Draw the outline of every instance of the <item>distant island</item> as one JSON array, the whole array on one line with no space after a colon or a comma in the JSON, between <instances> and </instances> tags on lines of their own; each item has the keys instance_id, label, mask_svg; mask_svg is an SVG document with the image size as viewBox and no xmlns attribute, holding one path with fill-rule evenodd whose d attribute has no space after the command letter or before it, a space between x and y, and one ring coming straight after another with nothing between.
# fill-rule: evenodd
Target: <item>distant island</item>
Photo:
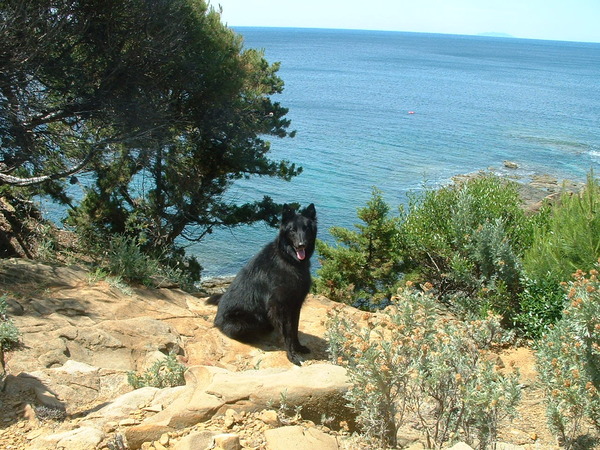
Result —
<instances>
[{"instance_id":1,"label":"distant island","mask_svg":"<svg viewBox=\"0 0 600 450\"><path fill-rule=\"evenodd\" d=\"M479 36L488 37L510 38L514 38L516 37L507 33L495 32L485 32L483 33L476 34Z\"/></svg>"}]
</instances>

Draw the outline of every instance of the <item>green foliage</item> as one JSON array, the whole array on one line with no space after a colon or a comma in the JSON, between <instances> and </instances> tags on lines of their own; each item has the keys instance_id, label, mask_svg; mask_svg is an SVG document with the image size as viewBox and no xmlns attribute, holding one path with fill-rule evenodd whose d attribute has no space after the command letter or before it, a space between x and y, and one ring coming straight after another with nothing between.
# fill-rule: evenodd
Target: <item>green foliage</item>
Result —
<instances>
[{"instance_id":1,"label":"green foliage","mask_svg":"<svg viewBox=\"0 0 600 450\"><path fill-rule=\"evenodd\" d=\"M336 227L330 230L340 245L334 247L320 242L317 247L323 261L315 285L318 292L334 300L365 308L382 307L400 281L430 289L443 301L453 305L462 316L469 318L485 317L488 310L503 315L503 325L515 328L528 338L537 338L560 317L563 306L563 292L561 284L579 263L588 269L600 255L600 188L592 173L582 194L564 194L558 204L544 206L538 214L527 216L522 207L516 184L490 174L483 174L460 183L433 190L426 189L420 196L413 195L399 217L389 217L389 208L382 199L381 192L375 190L367 206L358 210L363 223L354 231Z\"/></svg>"},{"instance_id":2,"label":"green foliage","mask_svg":"<svg viewBox=\"0 0 600 450\"><path fill-rule=\"evenodd\" d=\"M525 274L522 262L523 251L531 245L534 229L544 222L544 215L528 217L523 210L516 184L491 174L481 174L463 182L433 190L425 190L421 196L410 198L408 208L404 212L401 231L404 244L403 256L407 269L406 280L419 283L429 282L440 299L454 305L467 317L483 317L491 310L504 316L504 325L515 325L513 317L520 312L518 295L522 288L521 281Z\"/></svg>"},{"instance_id":3,"label":"green foliage","mask_svg":"<svg viewBox=\"0 0 600 450\"><path fill-rule=\"evenodd\" d=\"M499 322L495 316L467 324L449 320L440 315L434 299L429 295L406 291L394 300L393 304L375 315L365 314L366 325L358 323L355 318L344 317L339 310L332 312L327 327L330 354L333 361L346 367L352 384L347 396L350 405L358 414L357 421L374 446L380 448L395 447L397 431L410 411L416 417L430 447L440 448L444 445L461 439L474 446L485 449L494 442L501 421L516 414L515 408L520 398L517 374L500 374L482 352L482 348L499 338Z\"/></svg>"},{"instance_id":4,"label":"green foliage","mask_svg":"<svg viewBox=\"0 0 600 450\"><path fill-rule=\"evenodd\" d=\"M512 326L520 330L525 337L529 338L538 339L549 329L550 325L556 322L561 317L564 306L564 301L565 291L559 280L548 276L533 279L526 277L522 280L522 289L518 294L518 313L510 319L513 321Z\"/></svg>"},{"instance_id":5,"label":"green foliage","mask_svg":"<svg viewBox=\"0 0 600 450\"><path fill-rule=\"evenodd\" d=\"M7 307L6 296L0 296L0 356L6 351L12 350L18 346L20 341L19 341L21 334L13 322L7 315Z\"/></svg>"},{"instance_id":6,"label":"green foliage","mask_svg":"<svg viewBox=\"0 0 600 450\"><path fill-rule=\"evenodd\" d=\"M383 304L395 290L395 286L398 282L402 265L399 250L400 246L399 223L398 218L389 216L390 209L384 200L381 191L373 189L371 198L365 207L358 209L358 218L364 223L356 225L357 232L340 227L330 228L331 235L340 243L336 246L331 246L321 241L316 242L322 265L318 272L318 278L315 283L316 291L334 300L367 309Z\"/></svg>"},{"instance_id":7,"label":"green foliage","mask_svg":"<svg viewBox=\"0 0 600 450\"><path fill-rule=\"evenodd\" d=\"M129 281L138 282L147 285L151 285L153 277L160 273L161 266L158 260L147 257L142 251L139 245L134 239L121 235L116 235L110 242L106 254L106 269L111 274Z\"/></svg>"},{"instance_id":8,"label":"green foliage","mask_svg":"<svg viewBox=\"0 0 600 450\"><path fill-rule=\"evenodd\" d=\"M562 318L545 334L538 347L537 354L538 369L541 385L544 387L548 421L552 430L567 449L573 448L584 427L584 422L588 420L600 431L600 286L597 269L592 269L589 274L581 271L576 272L574 281L569 284L566 307Z\"/></svg>"},{"instance_id":9,"label":"green foliage","mask_svg":"<svg viewBox=\"0 0 600 450\"><path fill-rule=\"evenodd\" d=\"M470 315L482 316L490 309L509 317L519 312L517 297L523 270L520 257L531 241L536 220L525 216L515 184L490 174L469 179L463 183L426 191L420 196L411 196L407 209L401 209L401 217L389 217L389 206L383 201L381 193L375 189L367 206L358 210L358 216L365 223L357 226L358 232L336 227L329 230L340 244L335 247L319 242L317 248L321 256L322 267L315 282L316 290L332 299L365 308L385 305L384 299L389 298L403 276L407 282L430 282L438 295L447 301L457 298L469 298L478 300L461 303L468 306Z\"/></svg>"},{"instance_id":10,"label":"green foliage","mask_svg":"<svg viewBox=\"0 0 600 450\"><path fill-rule=\"evenodd\" d=\"M519 254L530 244L533 227L520 206L520 200L515 184L490 174L486 174L468 180L463 183L444 187L437 190L426 190L422 196L411 198L400 230L406 243L405 258L412 271L411 278L417 281L424 280L430 281L441 295L464 292L472 296L484 287L488 289L500 280L511 293L517 288L520 271Z\"/></svg>"},{"instance_id":11,"label":"green foliage","mask_svg":"<svg viewBox=\"0 0 600 450\"><path fill-rule=\"evenodd\" d=\"M291 425L297 423L301 420L302 405L297 405L294 407L290 406L287 394L287 390L283 390L285 391L280 392L280 396L279 405L276 411L279 422L284 425ZM272 405L268 407L272 410ZM271 403L275 402L268 402Z\"/></svg>"},{"instance_id":12,"label":"green foliage","mask_svg":"<svg viewBox=\"0 0 600 450\"><path fill-rule=\"evenodd\" d=\"M89 242L107 243L111 235L124 234L137 240L145 254L180 253L179 239L198 240L217 227L262 222L276 223L281 208L268 197L238 205L224 194L235 180L262 175L288 181L302 171L291 162L269 159L270 144L265 138L293 136L285 108L270 98L283 91L283 82L278 76L279 64L269 64L261 51L244 48L242 38L222 23L219 13L204 0L67 2L46 0L4 1L0 18L0 90L5 101L0 101L0 161L0 185L37 185L43 192L71 206L68 223ZM73 183L84 182L87 194L79 205L65 195L66 179ZM71 174L87 172L80 180Z\"/></svg>"},{"instance_id":13,"label":"green foliage","mask_svg":"<svg viewBox=\"0 0 600 450\"><path fill-rule=\"evenodd\" d=\"M147 371L142 374L137 374L134 372L128 372L128 383L135 389L148 386L160 388L180 386L185 384L184 374L186 367L178 361L175 354L171 353L163 359L156 361Z\"/></svg>"},{"instance_id":14,"label":"green foliage","mask_svg":"<svg viewBox=\"0 0 600 450\"><path fill-rule=\"evenodd\" d=\"M83 228L98 234L124 233L147 238L146 245L161 249L172 245L179 236L196 241L217 226L232 226L264 220L275 223L281 208L266 196L263 200L237 205L222 196L235 180L255 176L268 176L288 180L301 171L288 161L273 161L268 158L270 145L262 136L288 137L289 120L283 118L288 110L270 100L270 96L281 92L284 85L277 75L278 65L268 64L262 52L244 49L241 38L222 24L217 13L207 8L205 2L194 0L171 2L169 15L160 14L147 18L157 30L177 35L175 48L165 48L164 62L153 69L161 74L160 87L171 93L168 99L149 97L161 119L168 120L169 126L156 129L145 139L136 139L136 145L115 146L112 159L92 162L97 179L81 206L71 212L71 219L78 229Z\"/></svg>"},{"instance_id":15,"label":"green foliage","mask_svg":"<svg viewBox=\"0 0 600 450\"><path fill-rule=\"evenodd\" d=\"M526 271L531 278L541 278L549 276L560 281L568 281L572 273L577 269L590 270L600 256L600 184L591 171L588 175L586 187L579 193L563 193L558 204L551 208L546 226L536 228L533 243L524 256L524 264Z\"/></svg>"},{"instance_id":16,"label":"green foliage","mask_svg":"<svg viewBox=\"0 0 600 450\"><path fill-rule=\"evenodd\" d=\"M515 253L506 235L502 219L497 219L492 222L487 222L478 229L474 235L472 246L472 257L478 266L483 278L488 281L496 279L502 281L507 287L508 291L514 292L518 289L521 272L521 264L519 259Z\"/></svg>"},{"instance_id":17,"label":"green foliage","mask_svg":"<svg viewBox=\"0 0 600 450\"><path fill-rule=\"evenodd\" d=\"M176 283L189 290L193 290L193 283L197 279L190 277L191 271L189 267L183 269L169 266L174 261L164 254L153 256L149 250L145 252L142 245L134 238L119 234L112 237L108 243L105 251L98 250L92 253L103 256L98 262L99 269L103 270L108 275L130 282L139 283L149 286L159 286L165 283L169 284Z\"/></svg>"}]
</instances>

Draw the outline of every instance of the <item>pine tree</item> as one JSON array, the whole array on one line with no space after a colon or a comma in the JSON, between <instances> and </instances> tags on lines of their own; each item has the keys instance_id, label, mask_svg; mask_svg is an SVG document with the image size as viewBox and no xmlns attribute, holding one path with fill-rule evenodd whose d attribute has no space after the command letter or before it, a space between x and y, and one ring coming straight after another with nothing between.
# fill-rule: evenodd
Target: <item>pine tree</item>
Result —
<instances>
[{"instance_id":1,"label":"pine tree","mask_svg":"<svg viewBox=\"0 0 600 450\"><path fill-rule=\"evenodd\" d=\"M370 309L383 306L386 299L393 294L401 272L399 218L390 216L390 206L384 201L381 191L374 188L370 199L365 207L358 209L357 214L362 223L356 225L356 231L333 226L329 231L339 244L332 246L318 240L317 247L322 265L318 272L316 283L316 291L334 300L350 304L365 309Z\"/></svg>"}]
</instances>

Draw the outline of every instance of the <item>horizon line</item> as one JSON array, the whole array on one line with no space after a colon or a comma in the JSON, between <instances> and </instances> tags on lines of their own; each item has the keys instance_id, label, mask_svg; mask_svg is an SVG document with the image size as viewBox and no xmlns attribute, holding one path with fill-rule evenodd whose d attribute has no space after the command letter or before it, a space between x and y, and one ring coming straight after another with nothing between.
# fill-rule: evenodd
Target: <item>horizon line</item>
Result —
<instances>
[{"instance_id":1,"label":"horizon line","mask_svg":"<svg viewBox=\"0 0 600 450\"><path fill-rule=\"evenodd\" d=\"M333 27L296 26L255 25L230 25L225 23L226 26L233 29L238 28L261 28L284 29L317 30L346 31L384 32L389 33L429 34L432 35L463 36L474 37L521 40L556 42L576 43L587 44L600 44L600 41L583 41L563 39L537 38L515 36L508 33L500 32L482 32L474 34L462 33L456 33L424 31L409 31L385 29L371 29L355 28Z\"/></svg>"}]
</instances>

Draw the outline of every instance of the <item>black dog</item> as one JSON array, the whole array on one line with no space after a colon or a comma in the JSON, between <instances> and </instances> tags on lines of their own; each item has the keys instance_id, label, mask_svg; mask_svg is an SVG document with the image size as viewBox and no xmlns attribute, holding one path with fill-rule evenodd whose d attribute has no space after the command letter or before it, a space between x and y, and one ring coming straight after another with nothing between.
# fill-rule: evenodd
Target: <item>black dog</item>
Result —
<instances>
[{"instance_id":1,"label":"black dog","mask_svg":"<svg viewBox=\"0 0 600 450\"><path fill-rule=\"evenodd\" d=\"M237 340L247 342L276 328L281 332L288 358L293 364L300 365L298 353L310 353L309 349L299 343L298 336L300 310L311 285L310 258L314 252L317 229L315 205L311 204L299 214L288 206L284 205L279 234L275 240L264 247L238 274L224 294L210 297L207 303L219 305L214 324L226 335Z\"/></svg>"}]
</instances>

